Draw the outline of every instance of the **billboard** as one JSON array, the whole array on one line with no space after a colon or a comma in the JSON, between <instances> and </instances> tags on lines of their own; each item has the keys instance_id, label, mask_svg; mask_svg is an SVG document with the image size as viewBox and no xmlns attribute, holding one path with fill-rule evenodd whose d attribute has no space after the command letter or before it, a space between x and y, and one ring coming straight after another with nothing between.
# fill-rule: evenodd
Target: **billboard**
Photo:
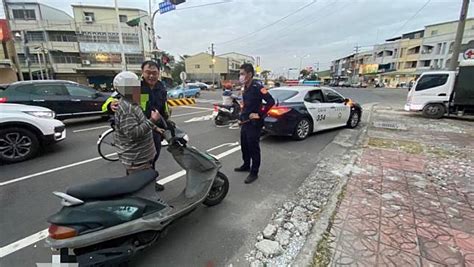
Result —
<instances>
[{"instance_id":1,"label":"billboard","mask_svg":"<svg viewBox=\"0 0 474 267\"><path fill-rule=\"evenodd\" d=\"M359 74L365 75L363 74L374 74L378 72L378 69L379 65L377 64L361 64L359 68Z\"/></svg>"},{"instance_id":2,"label":"billboard","mask_svg":"<svg viewBox=\"0 0 474 267\"><path fill-rule=\"evenodd\" d=\"M7 41L11 39L11 35L8 27L8 23L6 19L0 19L0 41L2 42Z\"/></svg>"}]
</instances>

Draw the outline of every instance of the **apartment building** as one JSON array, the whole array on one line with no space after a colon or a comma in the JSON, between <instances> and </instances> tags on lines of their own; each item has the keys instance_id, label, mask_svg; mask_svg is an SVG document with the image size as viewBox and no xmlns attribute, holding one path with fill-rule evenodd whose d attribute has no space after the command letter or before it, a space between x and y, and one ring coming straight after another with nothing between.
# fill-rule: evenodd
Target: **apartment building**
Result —
<instances>
[{"instance_id":1,"label":"apartment building","mask_svg":"<svg viewBox=\"0 0 474 267\"><path fill-rule=\"evenodd\" d=\"M0 84L9 83L13 82L18 80L16 67L14 65L13 52L14 46L13 42L12 37L9 30L7 20L3 19L0 19L0 79Z\"/></svg>"},{"instance_id":2,"label":"apartment building","mask_svg":"<svg viewBox=\"0 0 474 267\"><path fill-rule=\"evenodd\" d=\"M444 69L449 66L452 55L455 36L458 24L457 20L448 22L430 25L426 26L424 30L424 36L422 44L420 59L418 63L417 68L421 70ZM461 51L465 51L469 48L474 48L474 18L470 18L466 22L463 38Z\"/></svg>"},{"instance_id":3,"label":"apartment building","mask_svg":"<svg viewBox=\"0 0 474 267\"><path fill-rule=\"evenodd\" d=\"M396 87L414 80L422 73L429 70L446 69L449 65L452 55L452 51L458 23L457 21L451 21L425 26L423 30L406 33L394 38L388 39L385 43L374 45L372 52L372 56L365 61L369 63L371 69L376 69L376 73L366 73L366 71L356 70L360 77L366 81L375 80L383 82L389 87ZM348 56L334 61L331 67L333 80L344 76L354 67L347 63L353 55ZM474 17L467 20L463 39L461 52L474 47ZM360 63L354 68L360 68ZM462 59L461 53L458 60Z\"/></svg>"},{"instance_id":4,"label":"apartment building","mask_svg":"<svg viewBox=\"0 0 474 267\"><path fill-rule=\"evenodd\" d=\"M25 79L40 79L40 76L61 79L75 80L84 82L84 79L80 79L75 70L79 63L79 48L75 34L76 28L72 17L65 12L43 4L31 1L8 0L6 3L7 11L9 15L12 34L15 38L15 48L18 54L22 72Z\"/></svg>"},{"instance_id":5,"label":"apartment building","mask_svg":"<svg viewBox=\"0 0 474 267\"><path fill-rule=\"evenodd\" d=\"M121 71L121 46L119 42L119 36L115 8L111 7L84 5L72 5L74 17L74 21L77 27L76 35L80 54L80 64L77 69L77 72L88 78L90 83L96 84L111 83L110 77ZM146 57L150 57L150 34L149 30L150 20L146 11L132 8L120 8L119 12L126 66L129 71L140 72L140 66ZM132 27L128 26L126 22L140 17L139 25Z\"/></svg>"},{"instance_id":6,"label":"apartment building","mask_svg":"<svg viewBox=\"0 0 474 267\"><path fill-rule=\"evenodd\" d=\"M246 55L234 52L223 54L214 57L215 62L214 69L214 78L216 81L223 80L237 80L238 78L240 66L245 63L255 64L255 59L251 56ZM189 57L185 59L185 68L188 75L188 79L195 80L199 80L208 82L212 82L213 78L212 74L213 68L213 59L211 54L205 53L203 52Z\"/></svg>"},{"instance_id":7,"label":"apartment building","mask_svg":"<svg viewBox=\"0 0 474 267\"><path fill-rule=\"evenodd\" d=\"M116 73L121 72L121 52L115 8L111 7L84 5L72 5L73 17L63 11L54 8L34 1L22 0L7 0L6 4L10 22L12 34L15 38L15 47L21 64L21 68L25 79L34 79L49 78L71 80L97 87L111 87L111 82ZM121 26L126 65L128 70L139 72L140 66L144 59L151 57L151 32L150 21L147 11L133 8L119 8L119 18ZM137 18L141 21L134 27L127 26L126 22Z\"/></svg>"}]
</instances>

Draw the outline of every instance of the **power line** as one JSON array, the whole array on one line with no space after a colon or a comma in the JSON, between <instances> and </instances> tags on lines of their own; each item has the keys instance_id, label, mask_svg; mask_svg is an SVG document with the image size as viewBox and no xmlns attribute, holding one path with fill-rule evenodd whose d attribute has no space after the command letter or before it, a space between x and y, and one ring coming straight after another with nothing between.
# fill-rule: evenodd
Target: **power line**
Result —
<instances>
[{"instance_id":1,"label":"power line","mask_svg":"<svg viewBox=\"0 0 474 267\"><path fill-rule=\"evenodd\" d=\"M264 47L260 46L257 48L261 49L265 47L269 47L271 44L277 42L275 41L280 41L284 38L286 38L292 34L302 32L300 31L291 31L290 34L287 35L279 34L279 37L271 39L270 41L266 42ZM332 11L334 12L326 12L325 15L316 18L316 19L309 23L304 25L306 27L303 29L307 29L309 25L311 25L315 23L316 22L320 22L321 20L322 19L334 14L337 10ZM329 3L326 6L322 7L320 11L321 11L332 5L336 3L336 1ZM295 23L294 22L293 26L299 23L299 22Z\"/></svg>"},{"instance_id":2,"label":"power line","mask_svg":"<svg viewBox=\"0 0 474 267\"><path fill-rule=\"evenodd\" d=\"M201 7L207 6L211 6L220 4L229 3L233 2L233 0L226 0L224 1L211 3L199 5L187 7L176 9L176 11L179 11L189 9Z\"/></svg>"},{"instance_id":3,"label":"power line","mask_svg":"<svg viewBox=\"0 0 474 267\"><path fill-rule=\"evenodd\" d=\"M268 44L268 42L272 43L276 40L278 40L285 36L282 33L289 28L291 28L309 19L315 18L314 17L314 13L313 13L293 23L279 29L278 29L274 32L269 33L270 35L275 36L280 36L276 38L271 38L271 40L269 41L265 41L265 44ZM252 39L245 43L248 47L248 45L256 42L260 43L262 41L259 39L266 39L269 37L266 35L258 35L258 37ZM318 11L320 13L328 7L336 3L337 0L336 1L328 2L325 6L321 7ZM242 45L242 43L235 43L233 44L238 44ZM301 26L306 26L308 25L301 24ZM322 17L318 17L319 20Z\"/></svg>"},{"instance_id":4,"label":"power line","mask_svg":"<svg viewBox=\"0 0 474 267\"><path fill-rule=\"evenodd\" d=\"M313 1L296 10L269 24L268 24L261 28L255 31L241 36L224 42L218 43L216 44L221 45L229 43L246 38L255 34L278 23L293 15L310 6L316 3L317 1L318 0L313 0Z\"/></svg>"},{"instance_id":5,"label":"power line","mask_svg":"<svg viewBox=\"0 0 474 267\"><path fill-rule=\"evenodd\" d=\"M431 1L432 0L427 0L423 6L415 13L410 18L406 20L404 24L396 31L391 35L395 35L402 31L404 27L408 24L408 22L417 16Z\"/></svg>"}]
</instances>

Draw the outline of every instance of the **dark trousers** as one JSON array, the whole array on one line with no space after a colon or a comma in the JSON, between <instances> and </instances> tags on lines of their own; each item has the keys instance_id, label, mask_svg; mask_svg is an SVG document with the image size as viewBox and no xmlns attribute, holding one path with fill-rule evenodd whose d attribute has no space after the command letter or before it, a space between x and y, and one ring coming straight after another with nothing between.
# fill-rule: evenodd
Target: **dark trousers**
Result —
<instances>
[{"instance_id":1,"label":"dark trousers","mask_svg":"<svg viewBox=\"0 0 474 267\"><path fill-rule=\"evenodd\" d=\"M258 174L261 161L260 140L260 136L262 127L251 122L242 125L241 130L241 142L242 158L244 162L243 166L246 168L251 168L251 173Z\"/></svg>"},{"instance_id":2,"label":"dark trousers","mask_svg":"<svg viewBox=\"0 0 474 267\"><path fill-rule=\"evenodd\" d=\"M156 150L156 154L153 160L152 164L152 168L155 169L155 165L160 155L161 147L162 136L158 132L154 131L153 132L154 145Z\"/></svg>"}]
</instances>

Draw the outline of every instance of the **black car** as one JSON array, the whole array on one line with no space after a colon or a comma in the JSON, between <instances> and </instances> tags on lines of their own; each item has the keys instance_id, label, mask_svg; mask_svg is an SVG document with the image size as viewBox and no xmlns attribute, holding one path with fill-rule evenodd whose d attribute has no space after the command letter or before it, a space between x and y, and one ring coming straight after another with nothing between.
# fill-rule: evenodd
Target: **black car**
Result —
<instances>
[{"instance_id":1,"label":"black car","mask_svg":"<svg viewBox=\"0 0 474 267\"><path fill-rule=\"evenodd\" d=\"M268 115L264 121L264 131L269 134L274 135L291 136L298 141L304 139L314 132L345 126L352 128L356 127L359 123L362 115L362 110L361 106L349 99L345 98L337 92L329 88L321 88L297 86L293 87L282 87L269 90L277 104L269 110Z\"/></svg>"},{"instance_id":2,"label":"black car","mask_svg":"<svg viewBox=\"0 0 474 267\"><path fill-rule=\"evenodd\" d=\"M38 106L46 107L52 110L56 113L56 118L61 119L89 116L95 116L102 115L101 109L102 105L110 95L110 93L104 93L71 81L55 80L47 80L41 81L35 80L33 81L27 81L17 82L7 85L0 86L0 103L14 103Z\"/></svg>"}]
</instances>

